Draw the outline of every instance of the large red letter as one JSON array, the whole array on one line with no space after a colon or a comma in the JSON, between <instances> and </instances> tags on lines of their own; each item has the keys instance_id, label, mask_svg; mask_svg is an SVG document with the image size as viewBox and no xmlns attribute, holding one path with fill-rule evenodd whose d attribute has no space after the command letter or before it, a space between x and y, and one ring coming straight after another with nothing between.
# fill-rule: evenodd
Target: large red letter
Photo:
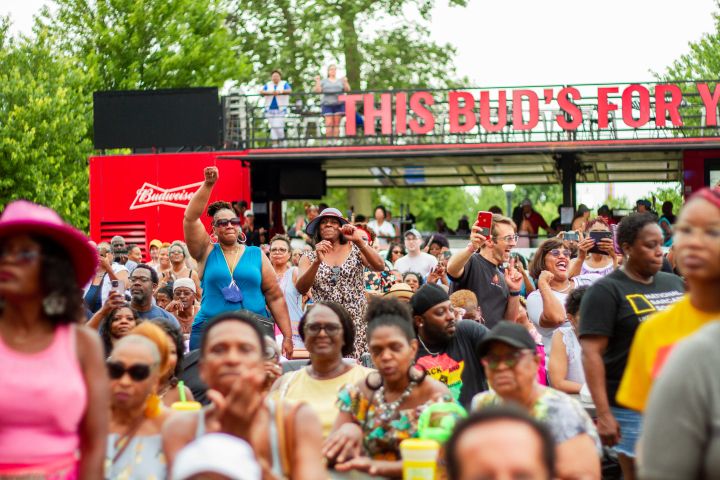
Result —
<instances>
[{"instance_id":1,"label":"large red letter","mask_svg":"<svg viewBox=\"0 0 720 480\"><path fill-rule=\"evenodd\" d=\"M433 131L435 124L433 113L424 105L431 106L434 104L434 99L429 92L414 92L410 98L410 109L414 112L416 116L423 120L423 125L414 118L409 121L409 126L411 131L416 134L425 134Z\"/></svg>"},{"instance_id":2,"label":"large red letter","mask_svg":"<svg viewBox=\"0 0 720 480\"><path fill-rule=\"evenodd\" d=\"M395 94L395 110L396 114L395 119L395 128L397 134L405 134L407 131L407 93L403 92Z\"/></svg>"},{"instance_id":3,"label":"large red letter","mask_svg":"<svg viewBox=\"0 0 720 480\"><path fill-rule=\"evenodd\" d=\"M582 99L580 92L575 87L567 87L562 89L558 93L557 100L559 107L566 113L556 115L556 120L559 126L565 130L575 130L582 124L582 112L579 106L572 102ZM566 114L570 117L570 120L567 119Z\"/></svg>"},{"instance_id":4,"label":"large red letter","mask_svg":"<svg viewBox=\"0 0 720 480\"><path fill-rule=\"evenodd\" d=\"M598 90L598 128L608 128L608 115L609 111L617 110L618 108L617 104L608 103L608 94L612 93L616 93L619 91L618 87L600 87Z\"/></svg>"},{"instance_id":5,"label":"large red letter","mask_svg":"<svg viewBox=\"0 0 720 480\"><path fill-rule=\"evenodd\" d=\"M649 92L647 88L638 84L633 84L626 88L622 94L622 115L624 123L628 126L634 128L640 128L647 124L650 118L650 103ZM639 119L633 118L633 95L636 91L639 96Z\"/></svg>"},{"instance_id":6,"label":"large red letter","mask_svg":"<svg viewBox=\"0 0 720 480\"><path fill-rule=\"evenodd\" d=\"M363 94L347 94L338 96L340 102L345 101L345 113L346 119L345 128L347 137L356 135L356 102L363 99Z\"/></svg>"},{"instance_id":7,"label":"large red letter","mask_svg":"<svg viewBox=\"0 0 720 480\"><path fill-rule=\"evenodd\" d=\"M669 114L672 125L677 127L684 126L678 109L682 101L682 93L680 89L677 85L656 85L655 90L655 116L656 114L655 122L657 127L665 127L668 113ZM670 93L670 101L665 100L667 93Z\"/></svg>"},{"instance_id":8,"label":"large red letter","mask_svg":"<svg viewBox=\"0 0 720 480\"><path fill-rule=\"evenodd\" d=\"M471 93L463 91L451 91L448 98L449 110L449 126L451 134L466 133L476 126L476 120L474 110L474 99ZM464 123L460 125L459 120L460 115L464 116ZM459 103L460 98L464 100L464 105L461 107Z\"/></svg>"},{"instance_id":9,"label":"large red letter","mask_svg":"<svg viewBox=\"0 0 720 480\"><path fill-rule=\"evenodd\" d=\"M521 90L513 90L512 108L513 130L531 130L537 126L539 119L539 102L537 94L531 90L519 89ZM523 98L527 99L529 106L528 114L529 114L528 122L524 123L522 104Z\"/></svg>"},{"instance_id":10,"label":"large red letter","mask_svg":"<svg viewBox=\"0 0 720 480\"><path fill-rule=\"evenodd\" d=\"M713 93L711 95L710 93L708 84L697 84L698 91L703 101L706 112L706 121L705 126L717 126L717 110L718 100L720 100L720 89L716 87Z\"/></svg>"},{"instance_id":11,"label":"large red letter","mask_svg":"<svg viewBox=\"0 0 720 480\"><path fill-rule=\"evenodd\" d=\"M486 91L480 91L480 122L483 129L490 133L499 132L507 125L507 109L506 92L501 89L498 93L497 122L496 124L491 124L490 113L490 100L489 96L490 92Z\"/></svg>"},{"instance_id":12,"label":"large red letter","mask_svg":"<svg viewBox=\"0 0 720 480\"><path fill-rule=\"evenodd\" d=\"M381 125L381 131L383 135L388 135L392 134L392 117L391 113L392 105L391 93L384 93L380 95L381 105L379 110L376 109L375 104L374 94L364 94L364 129L365 135L375 135L375 119L380 117Z\"/></svg>"}]
</instances>

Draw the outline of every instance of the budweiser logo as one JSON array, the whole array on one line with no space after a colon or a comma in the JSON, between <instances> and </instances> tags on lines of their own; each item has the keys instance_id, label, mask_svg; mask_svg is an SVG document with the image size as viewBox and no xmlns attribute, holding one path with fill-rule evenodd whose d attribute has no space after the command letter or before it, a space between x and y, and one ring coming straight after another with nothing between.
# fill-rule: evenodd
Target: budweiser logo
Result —
<instances>
[{"instance_id":1,"label":"budweiser logo","mask_svg":"<svg viewBox=\"0 0 720 480\"><path fill-rule=\"evenodd\" d=\"M146 182L136 191L136 196L130 207L131 210L149 207L159 205L171 206L181 208L186 208L191 198L204 182L200 182L169 189L165 189Z\"/></svg>"}]
</instances>

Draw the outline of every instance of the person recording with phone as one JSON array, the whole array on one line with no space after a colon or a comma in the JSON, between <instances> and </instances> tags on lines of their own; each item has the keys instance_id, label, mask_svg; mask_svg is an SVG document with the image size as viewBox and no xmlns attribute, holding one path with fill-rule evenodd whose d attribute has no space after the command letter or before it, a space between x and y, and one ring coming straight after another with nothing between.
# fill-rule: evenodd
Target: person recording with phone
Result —
<instances>
[{"instance_id":1,"label":"person recording with phone","mask_svg":"<svg viewBox=\"0 0 720 480\"><path fill-rule=\"evenodd\" d=\"M503 319L514 319L518 317L520 289L524 279L515 267L515 259L510 259L510 253L517 243L516 225L510 218L488 212L479 212L477 220L471 230L470 241L466 248L456 253L448 260L447 273L452 283L451 293L463 289L471 290L477 297L489 329ZM507 262L508 266L501 272L500 267Z\"/></svg>"},{"instance_id":2,"label":"person recording with phone","mask_svg":"<svg viewBox=\"0 0 720 480\"><path fill-rule=\"evenodd\" d=\"M602 218L598 217L587 223L586 228L586 234L581 234L582 237L578 243L578 256L572 260L568 272L568 276L572 278L579 275L592 274L596 274L604 277L615 270L618 265L618 257L615 251L612 235L609 225ZM574 232L565 232L563 239L567 241L569 234Z\"/></svg>"}]
</instances>

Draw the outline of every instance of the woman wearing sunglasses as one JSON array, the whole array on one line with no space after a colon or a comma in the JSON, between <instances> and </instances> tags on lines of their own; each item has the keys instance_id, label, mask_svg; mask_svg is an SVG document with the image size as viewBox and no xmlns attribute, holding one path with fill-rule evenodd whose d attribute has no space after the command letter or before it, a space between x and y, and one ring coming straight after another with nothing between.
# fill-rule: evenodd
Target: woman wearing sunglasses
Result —
<instances>
[{"instance_id":1,"label":"woman wearing sunglasses","mask_svg":"<svg viewBox=\"0 0 720 480\"><path fill-rule=\"evenodd\" d=\"M331 302L320 302L313 305L300 320L300 334L309 353L310 363L307 367L284 375L273 388L281 399L296 402L308 402L321 420L324 439L329 435L338 413L337 400L337 392L343 385L356 382L364 378L371 370L356 364L343 362L343 356L351 356L353 348L355 333L352 317L341 305Z\"/></svg>"},{"instance_id":2,"label":"woman wearing sunglasses","mask_svg":"<svg viewBox=\"0 0 720 480\"><path fill-rule=\"evenodd\" d=\"M190 341L190 350L198 349L205 322L210 318L224 312L245 309L267 318L267 307L283 336L283 354L291 359L293 351L292 332L287 306L270 261L259 247L243 245L245 239L240 229L240 221L229 202L215 202L207 207L207 213L212 219L212 231L216 241L212 240L200 218L207 205L214 186L219 177L217 167L211 166L204 169L204 182L191 199L185 212L183 223L185 239L190 254L198 263L203 293L200 310L194 319Z\"/></svg>"},{"instance_id":3,"label":"woman wearing sunglasses","mask_svg":"<svg viewBox=\"0 0 720 480\"><path fill-rule=\"evenodd\" d=\"M51 478L61 480L84 478L102 478L108 414L108 390L101 345L96 332L78 324L83 315L81 286L90 281L97 267L98 255L85 236L67 224L51 209L25 201L15 201L6 206L0 221L0 382L2 389L0 405L0 478Z\"/></svg>"},{"instance_id":4,"label":"woman wearing sunglasses","mask_svg":"<svg viewBox=\"0 0 720 480\"><path fill-rule=\"evenodd\" d=\"M165 333L157 326L147 322L116 343L106 363L110 382L111 402L111 414L105 462L105 479L128 478L166 478L166 464L162 449L161 428L169 412L162 408L158 392L164 369L168 366L169 351L167 343L155 341L148 337L164 340Z\"/></svg>"},{"instance_id":5,"label":"woman wearing sunglasses","mask_svg":"<svg viewBox=\"0 0 720 480\"><path fill-rule=\"evenodd\" d=\"M477 394L472 401L472 410L479 410L496 405L513 404L527 411L532 417L548 426L555 442L556 456L556 477L563 479L600 479L600 442L592 420L579 403L568 395L555 389L540 385L537 380L537 371L541 358L536 352L534 340L524 326L502 320L485 335L478 348L487 377L492 390Z\"/></svg>"},{"instance_id":6,"label":"woman wearing sunglasses","mask_svg":"<svg viewBox=\"0 0 720 480\"><path fill-rule=\"evenodd\" d=\"M530 275L537 280L537 289L529 294L527 298L527 311L529 319L535 326L542 339L548 361L552 346L552 337L555 330L562 326L571 327L565 311L565 301L569 293L575 288L582 285L588 285L600 277L596 275L581 275L571 278L567 277L571 259L571 252L560 238L551 238L540 244L530 264Z\"/></svg>"},{"instance_id":7,"label":"woman wearing sunglasses","mask_svg":"<svg viewBox=\"0 0 720 480\"><path fill-rule=\"evenodd\" d=\"M388 248L386 255L386 263L390 263L389 268L394 268L394 263L400 258L406 255L406 250L403 243L397 242L391 242Z\"/></svg>"}]
</instances>

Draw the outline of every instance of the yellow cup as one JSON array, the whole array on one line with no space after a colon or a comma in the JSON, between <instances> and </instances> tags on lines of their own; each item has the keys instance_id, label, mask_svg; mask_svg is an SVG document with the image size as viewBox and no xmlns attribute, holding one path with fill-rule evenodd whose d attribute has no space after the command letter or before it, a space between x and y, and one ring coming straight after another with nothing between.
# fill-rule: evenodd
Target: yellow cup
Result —
<instances>
[{"instance_id":1,"label":"yellow cup","mask_svg":"<svg viewBox=\"0 0 720 480\"><path fill-rule=\"evenodd\" d=\"M202 408L202 404L198 402L194 401L178 401L171 404L171 409L177 411L197 411Z\"/></svg>"},{"instance_id":2,"label":"yellow cup","mask_svg":"<svg viewBox=\"0 0 720 480\"><path fill-rule=\"evenodd\" d=\"M400 450L402 459L403 471L403 480L434 480L436 475L437 459L440 448L439 443L433 440L407 439L400 443Z\"/></svg>"}]
</instances>

